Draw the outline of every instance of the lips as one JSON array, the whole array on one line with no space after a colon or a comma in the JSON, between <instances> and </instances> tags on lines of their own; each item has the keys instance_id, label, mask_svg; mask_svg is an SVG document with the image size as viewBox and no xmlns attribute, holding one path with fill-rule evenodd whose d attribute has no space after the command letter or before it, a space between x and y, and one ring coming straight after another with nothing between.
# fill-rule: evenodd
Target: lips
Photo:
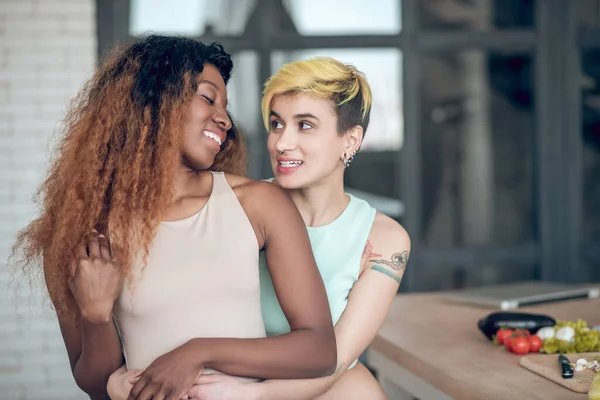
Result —
<instances>
[{"instance_id":1,"label":"lips","mask_svg":"<svg viewBox=\"0 0 600 400\"><path fill-rule=\"evenodd\" d=\"M293 172L300 168L303 164L302 160L295 159L287 157L277 157L277 171L282 174L288 174Z\"/></svg>"},{"instance_id":2,"label":"lips","mask_svg":"<svg viewBox=\"0 0 600 400\"><path fill-rule=\"evenodd\" d=\"M290 164L288 163L293 163L298 165L303 163L303 161L301 160L289 157L285 157L279 156L277 158L276 156L276 161L281 164L281 163L285 163Z\"/></svg>"}]
</instances>

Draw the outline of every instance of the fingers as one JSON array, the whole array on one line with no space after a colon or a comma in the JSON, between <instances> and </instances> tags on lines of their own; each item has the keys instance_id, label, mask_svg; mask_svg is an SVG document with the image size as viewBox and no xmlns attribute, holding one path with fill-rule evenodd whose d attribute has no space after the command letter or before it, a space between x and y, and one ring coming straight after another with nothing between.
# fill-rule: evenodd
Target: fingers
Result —
<instances>
[{"instance_id":1,"label":"fingers","mask_svg":"<svg viewBox=\"0 0 600 400\"><path fill-rule=\"evenodd\" d=\"M88 240L88 247L89 257L94 258L101 258L100 249L99 236L97 231L93 230Z\"/></svg>"},{"instance_id":2,"label":"fingers","mask_svg":"<svg viewBox=\"0 0 600 400\"><path fill-rule=\"evenodd\" d=\"M107 390L108 394L111 399L119 399L123 400L127 398L131 389L132 385L127 380L128 375L132 373L128 371L124 365L111 374L108 380L107 386Z\"/></svg>"},{"instance_id":3,"label":"fingers","mask_svg":"<svg viewBox=\"0 0 600 400\"><path fill-rule=\"evenodd\" d=\"M148 391L148 396L146 397L142 397L144 396L144 392L142 392L142 394L139 399L142 400L166 400L166 397L167 398L163 389L161 389L154 387Z\"/></svg>"},{"instance_id":4,"label":"fingers","mask_svg":"<svg viewBox=\"0 0 600 400\"><path fill-rule=\"evenodd\" d=\"M110 246L108 240L103 234L99 234L98 236L98 240L100 252L100 256L106 261L112 261L111 258L111 253Z\"/></svg>"},{"instance_id":5,"label":"fingers","mask_svg":"<svg viewBox=\"0 0 600 400\"><path fill-rule=\"evenodd\" d=\"M188 399L201 399L203 396L203 388L205 388L201 385L194 385L193 387L188 390L186 396L188 396Z\"/></svg>"},{"instance_id":6,"label":"fingers","mask_svg":"<svg viewBox=\"0 0 600 400\"><path fill-rule=\"evenodd\" d=\"M172 393L165 397L165 400L179 400L184 399L184 396L188 396L186 394L180 395L182 394L178 394Z\"/></svg>"},{"instance_id":7,"label":"fingers","mask_svg":"<svg viewBox=\"0 0 600 400\"><path fill-rule=\"evenodd\" d=\"M158 392L158 388L155 388L151 382L147 382L146 378L141 377L131 390L129 395L128 400L155 400L159 399L162 400L165 396L160 396Z\"/></svg>"},{"instance_id":8,"label":"fingers","mask_svg":"<svg viewBox=\"0 0 600 400\"><path fill-rule=\"evenodd\" d=\"M86 248L85 244L82 244L77 247L76 252L76 258L74 258L69 262L69 266L71 274L71 277L74 277L78 267L78 259L84 259L88 258L87 248Z\"/></svg>"},{"instance_id":9,"label":"fingers","mask_svg":"<svg viewBox=\"0 0 600 400\"><path fill-rule=\"evenodd\" d=\"M83 245L78 246L76 250L76 257L72 258L69 262L69 269L71 274L71 278L69 281L69 287L72 291L73 290L72 285L72 281L74 277L78 267L78 259L87 258L87 251L85 245L81 244Z\"/></svg>"},{"instance_id":10,"label":"fingers","mask_svg":"<svg viewBox=\"0 0 600 400\"><path fill-rule=\"evenodd\" d=\"M77 257L82 258L87 258L88 256L87 250L85 244L83 244L77 247Z\"/></svg>"},{"instance_id":11,"label":"fingers","mask_svg":"<svg viewBox=\"0 0 600 400\"><path fill-rule=\"evenodd\" d=\"M141 391L145 388L146 382L145 377L141 376L137 383L135 383L130 392L129 397L128 395L128 400L135 400L140 398L139 395L143 392Z\"/></svg>"},{"instance_id":12,"label":"fingers","mask_svg":"<svg viewBox=\"0 0 600 400\"><path fill-rule=\"evenodd\" d=\"M128 378L129 383L133 385L137 383L140 380L142 371L141 370L139 371L135 371L135 373L130 375Z\"/></svg>"}]
</instances>

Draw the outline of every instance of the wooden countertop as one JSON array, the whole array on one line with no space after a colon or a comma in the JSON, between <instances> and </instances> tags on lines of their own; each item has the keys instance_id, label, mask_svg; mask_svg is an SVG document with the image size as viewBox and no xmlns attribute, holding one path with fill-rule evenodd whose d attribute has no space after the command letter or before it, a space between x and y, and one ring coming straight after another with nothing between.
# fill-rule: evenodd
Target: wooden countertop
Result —
<instances>
[{"instance_id":1,"label":"wooden countertop","mask_svg":"<svg viewBox=\"0 0 600 400\"><path fill-rule=\"evenodd\" d=\"M582 400L588 397L571 391L519 366L519 356L508 352L501 346L496 346L477 329L477 321L495 310L450 302L441 298L439 293L398 294L384 325L370 347L453 398L462 400L475 399L541 399ZM584 299L551 303L519 309L519 311L546 314L556 319L567 320L585 319L590 326L600 325L600 299Z\"/></svg>"}]
</instances>

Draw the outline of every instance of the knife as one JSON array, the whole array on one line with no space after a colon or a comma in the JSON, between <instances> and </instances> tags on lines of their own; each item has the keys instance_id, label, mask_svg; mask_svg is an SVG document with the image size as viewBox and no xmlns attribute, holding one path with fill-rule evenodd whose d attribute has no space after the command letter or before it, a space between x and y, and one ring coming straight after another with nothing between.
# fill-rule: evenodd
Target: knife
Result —
<instances>
[{"instance_id":1,"label":"knife","mask_svg":"<svg viewBox=\"0 0 600 400\"><path fill-rule=\"evenodd\" d=\"M565 355L561 354L558 357L558 362L561 369L561 374L563 379L569 379L573 377L573 369L569 360Z\"/></svg>"}]
</instances>

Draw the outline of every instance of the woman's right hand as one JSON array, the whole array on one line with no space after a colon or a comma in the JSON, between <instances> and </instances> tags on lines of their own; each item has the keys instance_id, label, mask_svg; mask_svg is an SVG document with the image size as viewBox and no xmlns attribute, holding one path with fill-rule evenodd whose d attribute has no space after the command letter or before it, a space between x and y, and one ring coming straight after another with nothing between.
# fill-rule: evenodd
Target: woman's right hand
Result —
<instances>
[{"instance_id":1,"label":"woman's right hand","mask_svg":"<svg viewBox=\"0 0 600 400\"><path fill-rule=\"evenodd\" d=\"M71 262L71 268L72 276L69 282L69 288L78 305L81 316L88 322L96 324L108 323L111 319L113 307L121 289L122 281L122 271L111 250L110 245L106 237L94 230L89 237L87 245L81 245L78 249L77 258Z\"/></svg>"},{"instance_id":2,"label":"woman's right hand","mask_svg":"<svg viewBox=\"0 0 600 400\"><path fill-rule=\"evenodd\" d=\"M128 399L132 388L140 378L144 370L127 370L126 365L124 365L110 375L107 385L107 392L111 400L126 400ZM179 399L182 400L189 400L190 398L187 393Z\"/></svg>"}]
</instances>

